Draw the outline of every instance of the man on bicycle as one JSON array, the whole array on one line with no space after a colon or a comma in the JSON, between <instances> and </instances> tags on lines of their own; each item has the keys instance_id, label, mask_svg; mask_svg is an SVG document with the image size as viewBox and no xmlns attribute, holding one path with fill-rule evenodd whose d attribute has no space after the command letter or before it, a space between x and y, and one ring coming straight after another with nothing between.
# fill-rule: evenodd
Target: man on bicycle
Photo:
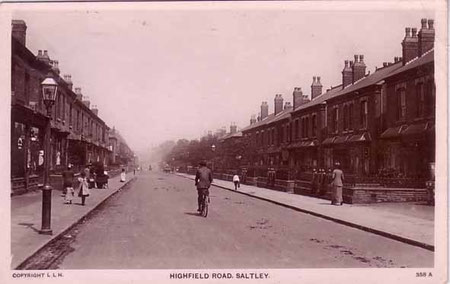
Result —
<instances>
[{"instance_id":1,"label":"man on bicycle","mask_svg":"<svg viewBox=\"0 0 450 284\"><path fill-rule=\"evenodd\" d=\"M212 173L210 169L206 167L206 162L202 161L199 163L199 167L196 173L195 180L195 184L197 188L198 194L198 207L197 211L200 212L201 210L202 196L203 194L208 195L209 195L209 191L208 190L213 180L212 175Z\"/></svg>"}]
</instances>

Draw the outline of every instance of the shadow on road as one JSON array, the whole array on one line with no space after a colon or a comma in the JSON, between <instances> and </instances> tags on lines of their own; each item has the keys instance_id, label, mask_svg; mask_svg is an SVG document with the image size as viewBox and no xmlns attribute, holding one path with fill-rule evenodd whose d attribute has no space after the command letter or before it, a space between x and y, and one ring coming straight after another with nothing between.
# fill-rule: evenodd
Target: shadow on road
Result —
<instances>
[{"instance_id":1,"label":"shadow on road","mask_svg":"<svg viewBox=\"0 0 450 284\"><path fill-rule=\"evenodd\" d=\"M184 214L192 216L201 217L203 217L197 212L194 213L190 212L185 212Z\"/></svg>"}]
</instances>

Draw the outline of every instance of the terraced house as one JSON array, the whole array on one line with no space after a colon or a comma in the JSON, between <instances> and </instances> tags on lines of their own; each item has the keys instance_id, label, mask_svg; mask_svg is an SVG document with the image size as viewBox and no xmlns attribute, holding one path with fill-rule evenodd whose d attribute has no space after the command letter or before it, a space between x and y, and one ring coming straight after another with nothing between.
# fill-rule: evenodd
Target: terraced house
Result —
<instances>
[{"instance_id":1,"label":"terraced house","mask_svg":"<svg viewBox=\"0 0 450 284\"><path fill-rule=\"evenodd\" d=\"M78 169L92 162L100 162L106 165L110 163L112 153L109 138L110 129L98 114L98 109L95 105L91 105L88 97L83 96L80 87L73 88L72 75L65 75L61 77L58 61L50 59L48 52L39 50L36 56L26 47L26 23L21 20L13 20L12 25L11 96L11 173L12 193L17 193L36 188L42 177L45 154L43 148L45 127L49 120L47 116L41 92L41 83L48 75L52 76L58 85L58 92L55 104L52 109L51 132L50 171L56 175L70 163Z\"/></svg>"},{"instance_id":2,"label":"terraced house","mask_svg":"<svg viewBox=\"0 0 450 284\"><path fill-rule=\"evenodd\" d=\"M367 70L363 55L355 55L352 60L345 60L342 72L342 81L338 85L322 91L321 77L317 76L313 77L310 96L304 94L299 86L293 89L293 106L286 102L284 109L282 95L278 94L274 100L274 112L269 114L267 101L262 103L260 114L257 119L252 118L249 125L242 129L243 136L249 147L242 170L243 180L250 184L292 191L298 190L304 192L308 191L304 181L310 181L313 169L332 169L336 162L340 163L347 177L348 184L353 187L363 184L373 187L408 188L420 189L425 187L425 182L431 178L430 168L434 168L435 154L435 127L434 38L434 20L422 18L420 31L415 28L406 28L402 46L402 56L394 58L393 62L385 62L372 73ZM356 197L354 188L347 190L347 202L368 201L396 201L425 198L425 190L419 190L391 191L394 195L380 199L374 192Z\"/></svg>"}]
</instances>

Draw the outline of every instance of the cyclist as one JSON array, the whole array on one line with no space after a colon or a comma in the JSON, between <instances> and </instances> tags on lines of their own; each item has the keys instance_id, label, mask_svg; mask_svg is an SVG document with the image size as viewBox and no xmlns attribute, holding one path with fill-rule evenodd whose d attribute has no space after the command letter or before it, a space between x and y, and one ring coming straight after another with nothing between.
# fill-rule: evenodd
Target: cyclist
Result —
<instances>
[{"instance_id":1,"label":"cyclist","mask_svg":"<svg viewBox=\"0 0 450 284\"><path fill-rule=\"evenodd\" d=\"M196 173L195 180L195 184L197 188L198 194L198 207L197 211L200 212L201 210L202 196L203 194L208 195L209 195L209 191L208 190L213 180L212 175L212 173L210 169L206 167L206 162L202 161L199 163L199 167Z\"/></svg>"}]
</instances>

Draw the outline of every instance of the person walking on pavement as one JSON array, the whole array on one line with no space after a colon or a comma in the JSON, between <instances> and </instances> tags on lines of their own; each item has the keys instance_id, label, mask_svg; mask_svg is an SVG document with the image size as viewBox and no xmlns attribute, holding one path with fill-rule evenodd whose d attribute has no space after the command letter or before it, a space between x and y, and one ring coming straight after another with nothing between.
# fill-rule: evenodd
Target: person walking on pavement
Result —
<instances>
[{"instance_id":1,"label":"person walking on pavement","mask_svg":"<svg viewBox=\"0 0 450 284\"><path fill-rule=\"evenodd\" d=\"M86 176L86 172L84 171L82 172L81 172L80 176L78 179L79 184L78 189L78 196L81 197L81 205L85 206L85 201L86 197L90 195L88 180Z\"/></svg>"},{"instance_id":2,"label":"person walking on pavement","mask_svg":"<svg viewBox=\"0 0 450 284\"><path fill-rule=\"evenodd\" d=\"M312 175L311 188L311 193L314 194L316 193L318 185L319 174L317 172L315 168L314 167Z\"/></svg>"},{"instance_id":3,"label":"person walking on pavement","mask_svg":"<svg viewBox=\"0 0 450 284\"><path fill-rule=\"evenodd\" d=\"M74 174L72 170L72 165L68 163L67 169L62 173L63 181L63 186L65 190L65 194L64 201L65 204L72 204L72 201L74 194L73 184Z\"/></svg>"},{"instance_id":4,"label":"person walking on pavement","mask_svg":"<svg viewBox=\"0 0 450 284\"><path fill-rule=\"evenodd\" d=\"M318 196L320 196L321 195L322 185L324 181L325 177L324 170L321 168L320 167L318 174L318 176L316 190L315 194Z\"/></svg>"},{"instance_id":5,"label":"person walking on pavement","mask_svg":"<svg viewBox=\"0 0 450 284\"><path fill-rule=\"evenodd\" d=\"M208 190L213 180L212 173L210 169L206 167L206 162L202 161L199 163L199 167L197 170L195 178L195 184L197 189L198 195L198 207L197 211L200 212L201 210L202 195L205 194L205 195L209 195L209 191Z\"/></svg>"},{"instance_id":6,"label":"person walking on pavement","mask_svg":"<svg viewBox=\"0 0 450 284\"><path fill-rule=\"evenodd\" d=\"M344 175L343 171L340 168L340 163L336 161L335 165L335 169L333 170L332 177L333 191L331 204L334 205L342 205L343 203L342 190L343 189Z\"/></svg>"},{"instance_id":7,"label":"person walking on pavement","mask_svg":"<svg viewBox=\"0 0 450 284\"><path fill-rule=\"evenodd\" d=\"M236 191L239 187L240 189L240 180L238 174L236 173L233 177L233 184L234 182L235 189Z\"/></svg>"},{"instance_id":8,"label":"person walking on pavement","mask_svg":"<svg viewBox=\"0 0 450 284\"><path fill-rule=\"evenodd\" d=\"M125 182L126 180L126 173L124 168L122 168L122 171L120 175L120 182Z\"/></svg>"}]
</instances>

